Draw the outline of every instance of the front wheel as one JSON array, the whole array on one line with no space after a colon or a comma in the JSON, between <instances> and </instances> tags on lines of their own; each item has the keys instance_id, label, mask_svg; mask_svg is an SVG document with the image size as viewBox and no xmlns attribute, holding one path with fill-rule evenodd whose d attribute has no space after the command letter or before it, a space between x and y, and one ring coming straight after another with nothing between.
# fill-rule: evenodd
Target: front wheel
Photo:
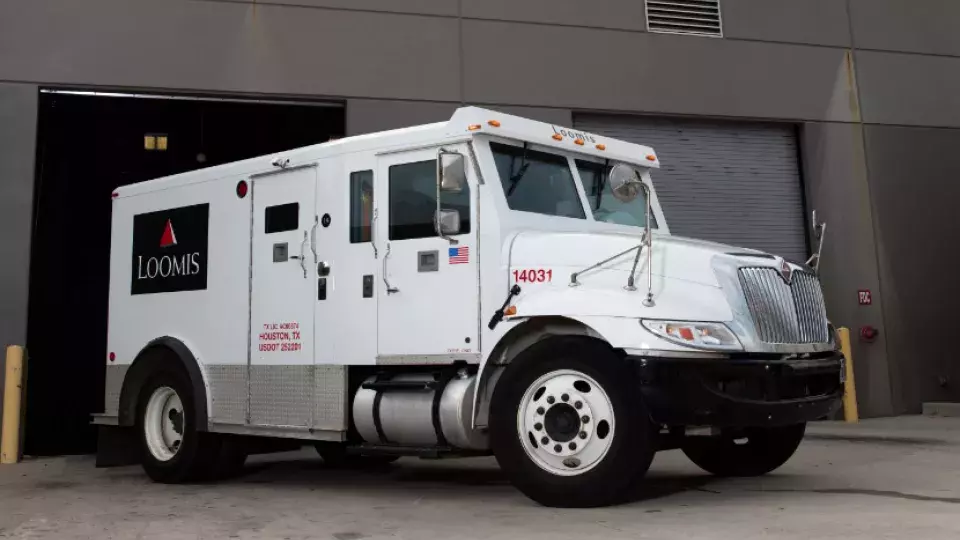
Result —
<instances>
[{"instance_id":1,"label":"front wheel","mask_svg":"<svg viewBox=\"0 0 960 540\"><path fill-rule=\"evenodd\" d=\"M734 431L726 430L717 437L692 437L683 444L682 449L688 458L704 470L717 476L732 477L748 477L764 475L780 467L790 459L803 439L806 423L788 426L768 428L749 428Z\"/></svg>"},{"instance_id":2,"label":"front wheel","mask_svg":"<svg viewBox=\"0 0 960 540\"><path fill-rule=\"evenodd\" d=\"M652 429L630 367L603 342L581 337L554 337L537 343L521 353L505 370L497 384L491 404L490 425L491 444L497 461L515 486L528 497L546 506L563 507L595 507L619 502L634 482L647 471L655 450Z\"/></svg>"}]
</instances>

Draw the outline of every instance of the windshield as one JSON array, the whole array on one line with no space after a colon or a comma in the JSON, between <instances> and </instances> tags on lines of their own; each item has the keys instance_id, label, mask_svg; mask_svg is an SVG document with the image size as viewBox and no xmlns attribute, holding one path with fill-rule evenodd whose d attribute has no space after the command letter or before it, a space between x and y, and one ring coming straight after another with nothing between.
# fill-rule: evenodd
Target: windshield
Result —
<instances>
[{"instance_id":1,"label":"windshield","mask_svg":"<svg viewBox=\"0 0 960 540\"><path fill-rule=\"evenodd\" d=\"M575 161L581 181L595 220L623 225L642 227L646 226L646 203L645 196L642 192L633 200L629 202L623 202L615 197L608 181L608 175L610 167L600 163L595 163L579 159ZM652 226L656 227L655 218Z\"/></svg>"},{"instance_id":2,"label":"windshield","mask_svg":"<svg viewBox=\"0 0 960 540\"><path fill-rule=\"evenodd\" d=\"M509 208L515 210L555 216L582 219L586 217L567 158L563 156L529 149L525 146L515 146L491 142L491 148Z\"/></svg>"}]
</instances>

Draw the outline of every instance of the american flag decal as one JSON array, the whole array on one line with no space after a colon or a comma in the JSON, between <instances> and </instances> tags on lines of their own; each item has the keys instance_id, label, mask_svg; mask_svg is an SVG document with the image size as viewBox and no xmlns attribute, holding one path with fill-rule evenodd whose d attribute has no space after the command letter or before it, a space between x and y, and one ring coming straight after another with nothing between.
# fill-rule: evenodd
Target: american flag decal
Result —
<instances>
[{"instance_id":1,"label":"american flag decal","mask_svg":"<svg viewBox=\"0 0 960 540\"><path fill-rule=\"evenodd\" d=\"M469 262L469 247L465 246L459 247L452 247L448 249L449 260L449 264L464 264Z\"/></svg>"}]
</instances>

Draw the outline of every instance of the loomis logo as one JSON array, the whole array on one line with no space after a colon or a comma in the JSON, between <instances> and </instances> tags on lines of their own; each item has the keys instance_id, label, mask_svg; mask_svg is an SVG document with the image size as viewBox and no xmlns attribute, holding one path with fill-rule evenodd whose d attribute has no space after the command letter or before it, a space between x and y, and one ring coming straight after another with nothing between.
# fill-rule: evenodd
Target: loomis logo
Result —
<instances>
[{"instance_id":1,"label":"loomis logo","mask_svg":"<svg viewBox=\"0 0 960 540\"><path fill-rule=\"evenodd\" d=\"M585 132L573 130L572 129L559 127L552 125L553 130L555 135L559 135L565 138L577 139L592 143L596 143L596 139L592 134Z\"/></svg>"},{"instance_id":2,"label":"loomis logo","mask_svg":"<svg viewBox=\"0 0 960 540\"><path fill-rule=\"evenodd\" d=\"M160 246L166 248L166 247L175 246L177 243L171 220L168 219L160 242Z\"/></svg>"},{"instance_id":3,"label":"loomis logo","mask_svg":"<svg viewBox=\"0 0 960 540\"><path fill-rule=\"evenodd\" d=\"M207 253L209 204L202 204L142 214L134 216L132 272L131 295L206 289L207 275Z\"/></svg>"}]
</instances>

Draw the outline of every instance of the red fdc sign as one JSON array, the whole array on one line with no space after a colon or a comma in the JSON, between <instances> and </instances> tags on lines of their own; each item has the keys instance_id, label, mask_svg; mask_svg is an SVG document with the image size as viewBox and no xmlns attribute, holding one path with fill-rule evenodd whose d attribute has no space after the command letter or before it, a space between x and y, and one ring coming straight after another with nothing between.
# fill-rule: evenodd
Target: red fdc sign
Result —
<instances>
[{"instance_id":1,"label":"red fdc sign","mask_svg":"<svg viewBox=\"0 0 960 540\"><path fill-rule=\"evenodd\" d=\"M870 290L862 289L864 290L858 290L858 301L859 305L872 305L872 295Z\"/></svg>"}]
</instances>

